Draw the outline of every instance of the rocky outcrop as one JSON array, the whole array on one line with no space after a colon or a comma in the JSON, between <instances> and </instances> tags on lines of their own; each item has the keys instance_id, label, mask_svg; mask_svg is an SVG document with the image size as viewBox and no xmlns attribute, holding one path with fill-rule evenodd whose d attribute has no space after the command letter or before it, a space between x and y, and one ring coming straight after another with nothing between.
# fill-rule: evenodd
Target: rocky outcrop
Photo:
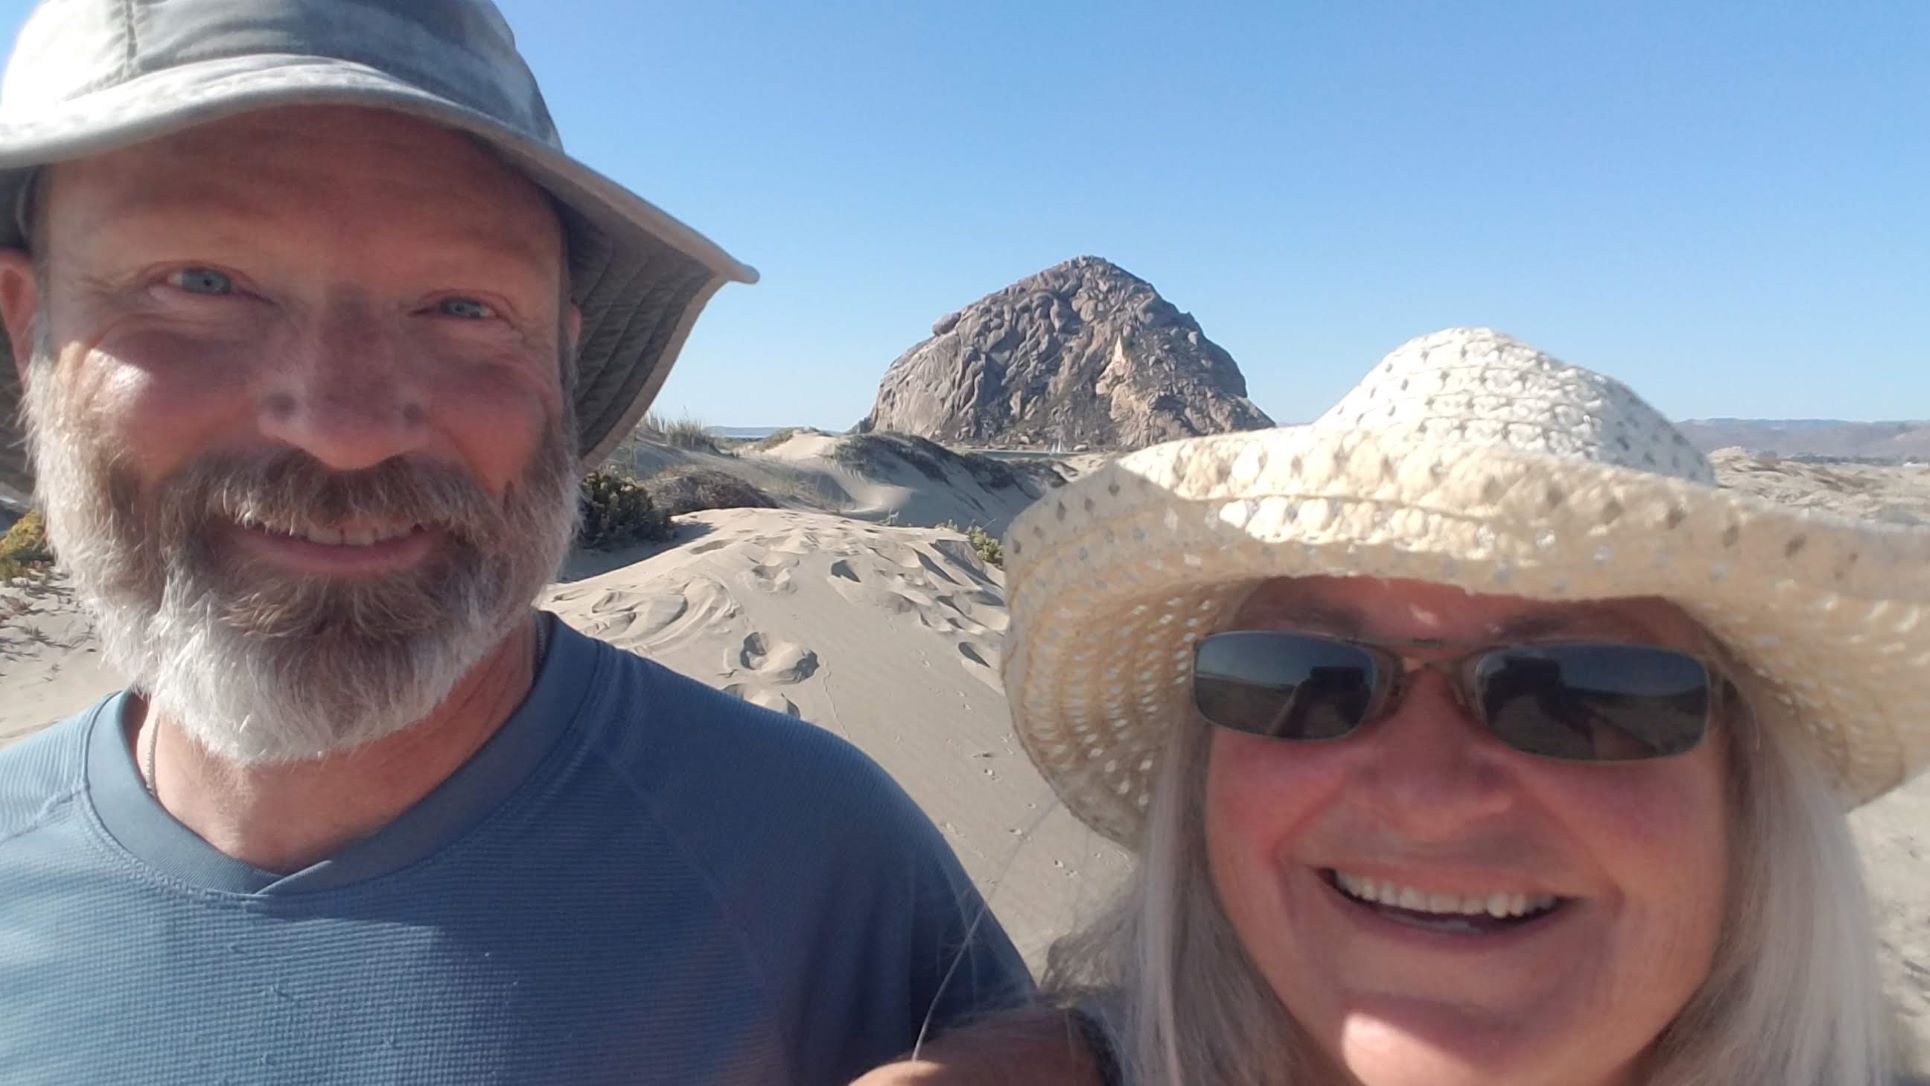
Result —
<instances>
[{"instance_id":1,"label":"rocky outcrop","mask_svg":"<svg viewBox=\"0 0 1930 1086\"><path fill-rule=\"evenodd\" d=\"M1272 421L1246 398L1246 383L1231 355L1208 339L1194 319L1162 298L1151 285L1101 258L1086 255L1020 281L936 322L932 336L894 361L883 378L873 411L858 425L861 431L900 431L944 442L1038 447L1132 449L1176 438L1271 426Z\"/></svg>"}]
</instances>

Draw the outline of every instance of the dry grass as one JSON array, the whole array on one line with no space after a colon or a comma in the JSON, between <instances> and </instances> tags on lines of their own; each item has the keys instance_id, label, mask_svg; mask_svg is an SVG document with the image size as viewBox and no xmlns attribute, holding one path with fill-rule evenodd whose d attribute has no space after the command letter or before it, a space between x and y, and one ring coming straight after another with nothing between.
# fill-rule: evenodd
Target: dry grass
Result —
<instances>
[{"instance_id":1,"label":"dry grass","mask_svg":"<svg viewBox=\"0 0 1930 1086\"><path fill-rule=\"evenodd\" d=\"M705 423L685 415L673 421L653 413L646 416L640 430L645 437L679 449L724 454L727 450L709 433Z\"/></svg>"}]
</instances>

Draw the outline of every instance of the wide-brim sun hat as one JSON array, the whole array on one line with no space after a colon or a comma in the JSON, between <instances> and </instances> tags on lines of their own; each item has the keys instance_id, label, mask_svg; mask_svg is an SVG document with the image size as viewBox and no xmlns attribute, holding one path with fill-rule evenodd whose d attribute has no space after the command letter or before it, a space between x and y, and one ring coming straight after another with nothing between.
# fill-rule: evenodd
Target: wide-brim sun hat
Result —
<instances>
[{"instance_id":1,"label":"wide-brim sun hat","mask_svg":"<svg viewBox=\"0 0 1930 1086\"><path fill-rule=\"evenodd\" d=\"M1072 812L1111 840L1135 844L1161 755L1176 728L1201 726L1191 702L1192 648L1201 637L1223 627L1256 584L1273 578L1326 575L1411 579L1546 601L1658 596L1680 605L1769 687L1776 722L1808 731L1846 807L1864 803L1930 765L1930 529L1796 509L1719 487L1709 462L1668 422L1623 385L1488 329L1452 329L1415 339L1392 353L1311 425L1188 439L1130 453L1048 495L1014 520L1004 541L1010 622L1004 674L1017 734L1027 752Z\"/></svg>"},{"instance_id":2,"label":"wide-brim sun hat","mask_svg":"<svg viewBox=\"0 0 1930 1086\"><path fill-rule=\"evenodd\" d=\"M580 451L587 466L599 462L630 432L655 396L705 303L726 281L755 282L756 273L694 230L565 153L542 96L498 10L484 0L44 0L23 26L0 91L0 247L24 248L23 225L12 212L39 167L122 148L236 114L289 105L355 105L406 114L477 137L551 196L566 229L573 300L582 312L575 395ZM11 354L0 360L0 495L25 500L33 477L18 420L21 391Z\"/></svg>"}]
</instances>

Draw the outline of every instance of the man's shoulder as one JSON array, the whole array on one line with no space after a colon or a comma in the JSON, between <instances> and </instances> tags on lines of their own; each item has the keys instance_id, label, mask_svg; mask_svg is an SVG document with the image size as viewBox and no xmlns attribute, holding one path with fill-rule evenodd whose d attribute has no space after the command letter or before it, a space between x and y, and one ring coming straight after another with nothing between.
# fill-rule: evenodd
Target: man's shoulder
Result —
<instances>
[{"instance_id":1,"label":"man's shoulder","mask_svg":"<svg viewBox=\"0 0 1930 1086\"><path fill-rule=\"evenodd\" d=\"M54 806L78 793L84 786L85 741L92 723L111 701L110 697L0 749L0 842L20 833L45 817Z\"/></svg>"},{"instance_id":2,"label":"man's shoulder","mask_svg":"<svg viewBox=\"0 0 1930 1086\"><path fill-rule=\"evenodd\" d=\"M567 793L601 820L620 808L632 827L668 846L749 956L797 1047L800 1078L843 1082L908 1045L928 1016L940 1026L972 1012L1009 1005L1030 989L1026 970L939 831L885 770L852 743L812 723L756 706L657 664L571 633L564 636L573 651L592 653L577 733L584 743L570 763L584 774Z\"/></svg>"}]
</instances>

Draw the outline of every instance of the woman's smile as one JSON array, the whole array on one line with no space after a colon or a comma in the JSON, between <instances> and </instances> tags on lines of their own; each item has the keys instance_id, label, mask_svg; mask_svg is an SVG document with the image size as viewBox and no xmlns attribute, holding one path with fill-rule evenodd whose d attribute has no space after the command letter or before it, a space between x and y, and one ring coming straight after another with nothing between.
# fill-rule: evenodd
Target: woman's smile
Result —
<instances>
[{"instance_id":1,"label":"woman's smile","mask_svg":"<svg viewBox=\"0 0 1930 1086\"><path fill-rule=\"evenodd\" d=\"M1342 898L1386 919L1431 930L1472 935L1488 935L1518 928L1523 924L1543 917L1571 900L1533 891L1494 889L1474 893L1419 889L1408 882L1357 875L1336 868L1320 872Z\"/></svg>"}]
</instances>

